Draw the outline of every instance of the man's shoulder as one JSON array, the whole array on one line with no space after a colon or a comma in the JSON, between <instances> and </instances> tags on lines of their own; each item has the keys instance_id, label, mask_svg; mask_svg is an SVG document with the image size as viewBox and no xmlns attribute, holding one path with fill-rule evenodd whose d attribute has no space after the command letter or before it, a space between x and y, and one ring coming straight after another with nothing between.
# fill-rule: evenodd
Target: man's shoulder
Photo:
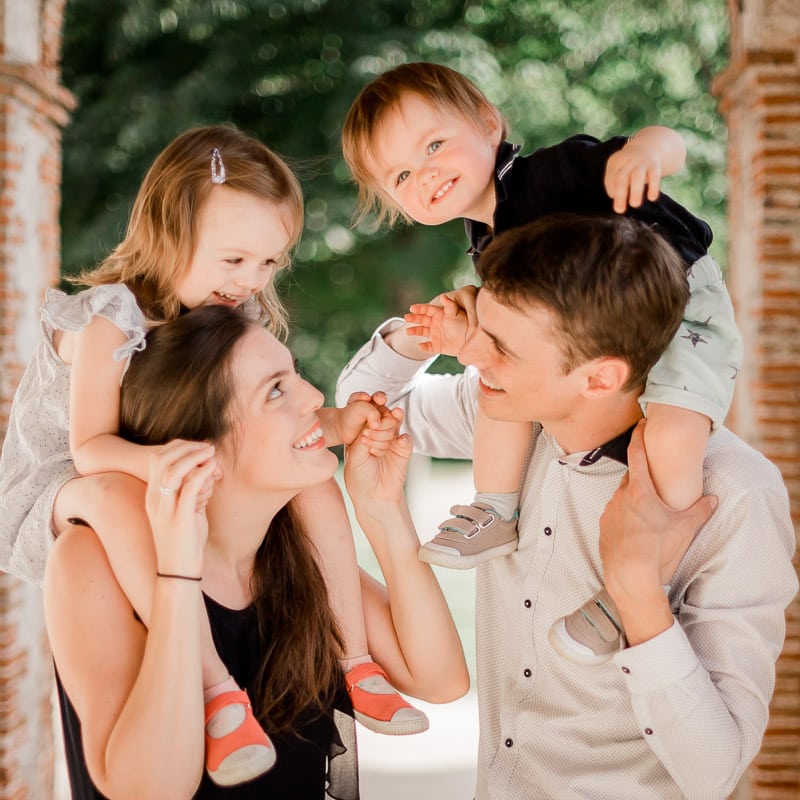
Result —
<instances>
[{"instance_id":1,"label":"man's shoulder","mask_svg":"<svg viewBox=\"0 0 800 800\"><path fill-rule=\"evenodd\" d=\"M724 488L733 493L751 491L758 489L771 491L786 492L780 471L766 456L745 442L731 431L723 426L710 437L704 466L707 486L710 491L718 492Z\"/></svg>"}]
</instances>

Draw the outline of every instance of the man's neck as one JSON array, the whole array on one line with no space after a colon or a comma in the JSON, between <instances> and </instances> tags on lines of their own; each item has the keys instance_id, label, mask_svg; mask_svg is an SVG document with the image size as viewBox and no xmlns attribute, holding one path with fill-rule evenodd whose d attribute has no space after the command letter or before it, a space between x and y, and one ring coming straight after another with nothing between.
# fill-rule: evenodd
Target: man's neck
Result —
<instances>
[{"instance_id":1,"label":"man's neck","mask_svg":"<svg viewBox=\"0 0 800 800\"><path fill-rule=\"evenodd\" d=\"M566 454L592 451L621 435L638 422L642 415L637 397L633 395L623 395L608 403L591 403L583 407L579 419L560 420L552 423L542 422L544 430L553 437Z\"/></svg>"}]
</instances>

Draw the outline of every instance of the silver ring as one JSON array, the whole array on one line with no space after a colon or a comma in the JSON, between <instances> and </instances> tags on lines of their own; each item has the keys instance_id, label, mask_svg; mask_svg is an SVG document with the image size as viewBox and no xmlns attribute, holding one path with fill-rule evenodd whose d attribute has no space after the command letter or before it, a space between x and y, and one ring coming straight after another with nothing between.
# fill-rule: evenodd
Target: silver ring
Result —
<instances>
[{"instance_id":1,"label":"silver ring","mask_svg":"<svg viewBox=\"0 0 800 800\"><path fill-rule=\"evenodd\" d=\"M173 495L177 493L178 489L168 487L162 485L159 489L161 494L169 496L169 495Z\"/></svg>"}]
</instances>

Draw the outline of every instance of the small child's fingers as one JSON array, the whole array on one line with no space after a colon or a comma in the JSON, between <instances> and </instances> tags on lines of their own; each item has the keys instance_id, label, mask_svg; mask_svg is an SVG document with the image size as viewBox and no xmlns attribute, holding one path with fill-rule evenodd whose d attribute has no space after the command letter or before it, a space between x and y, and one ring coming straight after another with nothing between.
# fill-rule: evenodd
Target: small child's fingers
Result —
<instances>
[{"instance_id":1,"label":"small child's fingers","mask_svg":"<svg viewBox=\"0 0 800 800\"><path fill-rule=\"evenodd\" d=\"M424 326L427 328L431 326L433 315L421 314L423 313L415 314L409 313L404 316L404 320L407 324L412 325Z\"/></svg>"},{"instance_id":2,"label":"small child's fingers","mask_svg":"<svg viewBox=\"0 0 800 800\"><path fill-rule=\"evenodd\" d=\"M350 405L359 402L370 402L371 398L370 394L366 392L362 391L358 391L351 394L348 398L346 405Z\"/></svg>"},{"instance_id":3,"label":"small child's fingers","mask_svg":"<svg viewBox=\"0 0 800 800\"><path fill-rule=\"evenodd\" d=\"M388 398L384 391L378 391L373 393L370 397L370 401L377 406L385 406Z\"/></svg>"},{"instance_id":4,"label":"small child's fingers","mask_svg":"<svg viewBox=\"0 0 800 800\"><path fill-rule=\"evenodd\" d=\"M426 338L430 336L430 326L412 326L406 329L406 334L410 336L421 337Z\"/></svg>"},{"instance_id":5,"label":"small child's fingers","mask_svg":"<svg viewBox=\"0 0 800 800\"><path fill-rule=\"evenodd\" d=\"M655 202L658 198L660 191L660 186L661 174L659 169L654 167L647 171L646 179L647 183L647 199L652 202Z\"/></svg>"}]
</instances>

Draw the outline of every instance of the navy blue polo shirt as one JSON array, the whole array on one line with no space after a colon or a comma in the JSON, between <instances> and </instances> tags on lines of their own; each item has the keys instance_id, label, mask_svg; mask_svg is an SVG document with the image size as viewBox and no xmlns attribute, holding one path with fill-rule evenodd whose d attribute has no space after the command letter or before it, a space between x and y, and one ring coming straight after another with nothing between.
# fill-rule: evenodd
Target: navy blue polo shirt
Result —
<instances>
[{"instance_id":1,"label":"navy blue polo shirt","mask_svg":"<svg viewBox=\"0 0 800 800\"><path fill-rule=\"evenodd\" d=\"M498 148L495 176L496 205L492 230L483 222L465 219L465 227L471 246L467 252L475 261L495 235L554 213L613 214L612 199L606 194L603 181L608 158L627 143L628 137L615 137L603 142L591 136L580 134L571 137L558 144L542 148L527 156L518 156L519 146L504 142ZM706 254L713 237L710 226L661 191L655 202L645 200L639 209L628 209L626 214L656 228L673 245L688 267Z\"/></svg>"}]
</instances>

